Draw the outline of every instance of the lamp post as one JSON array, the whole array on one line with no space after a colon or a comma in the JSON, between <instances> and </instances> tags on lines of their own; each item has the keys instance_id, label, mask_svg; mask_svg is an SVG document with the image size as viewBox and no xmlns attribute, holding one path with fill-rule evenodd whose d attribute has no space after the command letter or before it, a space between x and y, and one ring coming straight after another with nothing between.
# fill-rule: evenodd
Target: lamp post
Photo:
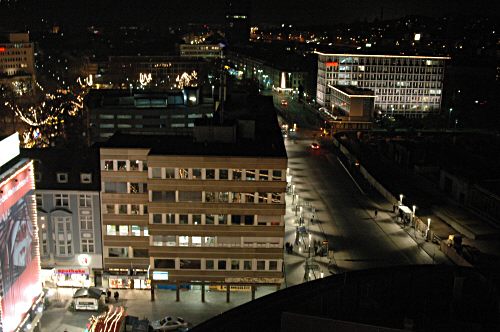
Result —
<instances>
[{"instance_id":1,"label":"lamp post","mask_svg":"<svg viewBox=\"0 0 500 332\"><path fill-rule=\"evenodd\" d=\"M430 229L431 222L431 218L428 218L427 221L427 227L425 235L426 241L428 241L428 233Z\"/></svg>"},{"instance_id":2,"label":"lamp post","mask_svg":"<svg viewBox=\"0 0 500 332\"><path fill-rule=\"evenodd\" d=\"M399 205L403 205L403 201L404 195L402 194L399 195L400 200L399 201Z\"/></svg>"},{"instance_id":3,"label":"lamp post","mask_svg":"<svg viewBox=\"0 0 500 332\"><path fill-rule=\"evenodd\" d=\"M448 128L452 127L451 126L451 114L453 110L453 108L449 108L449 112L448 123Z\"/></svg>"},{"instance_id":4,"label":"lamp post","mask_svg":"<svg viewBox=\"0 0 500 332\"><path fill-rule=\"evenodd\" d=\"M413 227L417 226L415 224L415 217L416 207L414 204L412 207L412 224L415 226Z\"/></svg>"}]
</instances>

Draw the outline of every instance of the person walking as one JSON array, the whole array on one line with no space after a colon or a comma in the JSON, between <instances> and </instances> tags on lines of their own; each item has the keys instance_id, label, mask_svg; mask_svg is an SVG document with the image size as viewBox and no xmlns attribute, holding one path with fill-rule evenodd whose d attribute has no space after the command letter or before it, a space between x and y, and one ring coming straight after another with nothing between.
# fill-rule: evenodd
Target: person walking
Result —
<instances>
[{"instance_id":1,"label":"person walking","mask_svg":"<svg viewBox=\"0 0 500 332\"><path fill-rule=\"evenodd\" d=\"M114 296L115 301L118 302L119 298L119 294L118 291L115 291Z\"/></svg>"},{"instance_id":2,"label":"person walking","mask_svg":"<svg viewBox=\"0 0 500 332\"><path fill-rule=\"evenodd\" d=\"M375 209L374 213L375 219L377 217L378 213L378 209Z\"/></svg>"}]
</instances>

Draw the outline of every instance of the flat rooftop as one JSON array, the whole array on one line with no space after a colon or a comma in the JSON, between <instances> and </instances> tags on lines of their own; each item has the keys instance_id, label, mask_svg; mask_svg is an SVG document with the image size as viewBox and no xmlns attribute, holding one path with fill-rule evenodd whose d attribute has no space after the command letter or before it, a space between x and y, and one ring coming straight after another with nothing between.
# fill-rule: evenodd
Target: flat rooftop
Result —
<instances>
[{"instance_id":1,"label":"flat rooftop","mask_svg":"<svg viewBox=\"0 0 500 332\"><path fill-rule=\"evenodd\" d=\"M360 96L362 96L375 97L374 92L374 91L370 89L360 88L355 86L349 85L350 86L338 85L331 86L333 85L327 85L331 88L338 90L351 97Z\"/></svg>"}]
</instances>

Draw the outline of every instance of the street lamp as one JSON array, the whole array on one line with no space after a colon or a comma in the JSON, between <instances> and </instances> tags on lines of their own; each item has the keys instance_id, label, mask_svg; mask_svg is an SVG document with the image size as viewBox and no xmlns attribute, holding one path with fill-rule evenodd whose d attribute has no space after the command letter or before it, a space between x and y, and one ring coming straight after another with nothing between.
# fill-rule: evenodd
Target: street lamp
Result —
<instances>
[{"instance_id":1,"label":"street lamp","mask_svg":"<svg viewBox=\"0 0 500 332\"><path fill-rule=\"evenodd\" d=\"M400 200L399 201L399 205L403 205L403 199L404 195L402 194L399 195Z\"/></svg>"},{"instance_id":2,"label":"street lamp","mask_svg":"<svg viewBox=\"0 0 500 332\"><path fill-rule=\"evenodd\" d=\"M449 114L448 123L448 127L450 127L451 118L451 114L453 110L453 108L449 108Z\"/></svg>"},{"instance_id":3,"label":"street lamp","mask_svg":"<svg viewBox=\"0 0 500 332\"><path fill-rule=\"evenodd\" d=\"M428 218L427 221L427 227L425 235L426 241L428 241L428 233L430 229L431 219L432 218Z\"/></svg>"},{"instance_id":4,"label":"street lamp","mask_svg":"<svg viewBox=\"0 0 500 332\"><path fill-rule=\"evenodd\" d=\"M413 211L412 212L412 223L415 224L415 219L416 207L414 204L412 207Z\"/></svg>"}]
</instances>

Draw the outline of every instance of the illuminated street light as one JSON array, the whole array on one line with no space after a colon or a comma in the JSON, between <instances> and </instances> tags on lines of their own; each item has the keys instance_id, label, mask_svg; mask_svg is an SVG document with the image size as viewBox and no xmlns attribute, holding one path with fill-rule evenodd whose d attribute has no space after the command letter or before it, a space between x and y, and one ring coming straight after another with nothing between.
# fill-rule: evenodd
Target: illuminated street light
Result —
<instances>
[{"instance_id":1,"label":"illuminated street light","mask_svg":"<svg viewBox=\"0 0 500 332\"><path fill-rule=\"evenodd\" d=\"M400 196L399 205L403 205L403 200L404 196L405 195L401 194L400 193L399 198Z\"/></svg>"}]
</instances>

